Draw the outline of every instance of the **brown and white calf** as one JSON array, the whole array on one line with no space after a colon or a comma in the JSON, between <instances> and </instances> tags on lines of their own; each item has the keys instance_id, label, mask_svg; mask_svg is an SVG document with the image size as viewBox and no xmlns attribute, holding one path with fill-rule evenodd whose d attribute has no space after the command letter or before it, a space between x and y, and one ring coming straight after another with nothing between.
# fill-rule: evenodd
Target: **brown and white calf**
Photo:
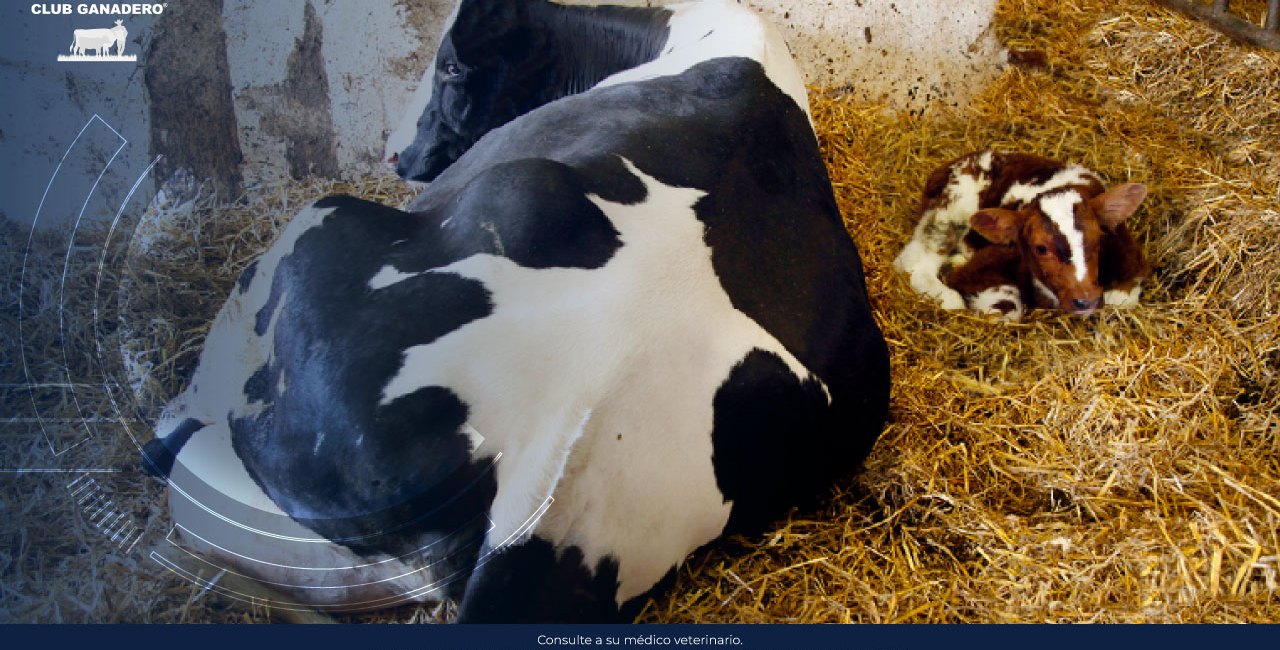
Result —
<instances>
[{"instance_id":1,"label":"brown and white calf","mask_svg":"<svg viewBox=\"0 0 1280 650\"><path fill-rule=\"evenodd\" d=\"M1137 304L1143 280L1151 272L1140 249L1123 224L1138 208L1148 192L1145 185L1131 182L1106 190L1098 177L1086 168L1029 154L983 151L966 155L934 171L927 180L922 199L922 215L911 240L894 262L895 267L909 275L912 288L939 301L944 309L968 308L1018 321L1028 309L1057 308L1087 316L1103 305L1125 307Z\"/></svg>"}]
</instances>

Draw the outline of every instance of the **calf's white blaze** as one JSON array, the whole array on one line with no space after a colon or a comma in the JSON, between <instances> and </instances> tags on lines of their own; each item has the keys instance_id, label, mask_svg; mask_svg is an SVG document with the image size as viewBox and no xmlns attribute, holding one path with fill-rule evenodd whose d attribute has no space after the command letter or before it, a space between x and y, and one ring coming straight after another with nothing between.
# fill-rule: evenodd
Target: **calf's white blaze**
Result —
<instances>
[{"instance_id":1,"label":"calf's white blaze","mask_svg":"<svg viewBox=\"0 0 1280 650\"><path fill-rule=\"evenodd\" d=\"M1047 198L1040 201L1041 210L1051 219L1068 241L1072 264L1078 281L1084 281L1087 271L1083 249L1083 234L1075 226L1073 206L1082 199L1077 192ZM1085 185L1098 179L1087 169L1078 165L1070 165L1054 173L1047 181L1038 184L1015 183L1008 189L1002 198L1001 205L1008 205L1014 203L1027 204L1046 193L1075 185Z\"/></svg>"},{"instance_id":2,"label":"calf's white blaze","mask_svg":"<svg viewBox=\"0 0 1280 650\"><path fill-rule=\"evenodd\" d=\"M619 560L618 603L643 592L691 550L719 536L732 508L718 489L712 464L713 398L732 370L753 349L777 355L800 381L814 377L780 342L734 306L718 280L693 205L705 194L699 190L664 185L623 161L648 189L647 199L636 205L617 204L589 196L612 222L623 244L605 266L595 269L526 269L505 258L482 253L428 272L454 274L479 281L491 292L493 312L428 344L406 350L402 367L383 389L383 405L426 386L443 386L456 393L470 408L469 424L485 438L477 455L503 454L497 469L498 489L490 514L495 526L488 536L492 543L507 539L551 496L555 501L530 532L559 545L578 545L589 569L608 554Z\"/></svg>"},{"instance_id":3,"label":"calf's white blaze","mask_svg":"<svg viewBox=\"0 0 1280 650\"><path fill-rule=\"evenodd\" d=\"M1075 226L1074 207L1083 200L1077 192L1064 192L1040 199L1040 209L1054 224L1063 235L1068 243L1071 264L1078 281L1083 282L1087 274L1087 268L1084 250L1084 234Z\"/></svg>"}]
</instances>

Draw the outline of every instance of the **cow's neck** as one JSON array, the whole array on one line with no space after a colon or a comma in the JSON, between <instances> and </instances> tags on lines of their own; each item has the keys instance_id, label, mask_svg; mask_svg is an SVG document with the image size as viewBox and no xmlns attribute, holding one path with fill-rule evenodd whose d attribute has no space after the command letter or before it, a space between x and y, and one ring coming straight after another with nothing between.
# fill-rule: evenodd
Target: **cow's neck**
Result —
<instances>
[{"instance_id":1,"label":"cow's neck","mask_svg":"<svg viewBox=\"0 0 1280 650\"><path fill-rule=\"evenodd\" d=\"M634 7L602 7L561 5L549 2L532 4L532 18L544 26L549 43L558 56L557 64L560 69L558 83L565 96L585 91L611 75L656 59L668 37L667 20L670 14L666 10Z\"/></svg>"}]
</instances>

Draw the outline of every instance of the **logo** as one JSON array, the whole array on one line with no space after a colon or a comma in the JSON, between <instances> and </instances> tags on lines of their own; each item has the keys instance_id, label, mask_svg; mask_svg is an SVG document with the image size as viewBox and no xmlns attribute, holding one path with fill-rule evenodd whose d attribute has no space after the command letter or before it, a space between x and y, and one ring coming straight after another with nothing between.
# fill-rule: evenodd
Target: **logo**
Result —
<instances>
[{"instance_id":1,"label":"logo","mask_svg":"<svg viewBox=\"0 0 1280 650\"><path fill-rule=\"evenodd\" d=\"M117 19L114 27L97 29L75 29L69 49L69 54L57 56L57 61L92 62L133 62L137 60L136 54L124 55L128 31L121 19Z\"/></svg>"},{"instance_id":2,"label":"logo","mask_svg":"<svg viewBox=\"0 0 1280 650\"><path fill-rule=\"evenodd\" d=\"M82 3L74 6L74 13L81 15L161 15L169 3L89 4ZM50 4L46 3L31 4L30 10L32 15L69 15L73 13L73 6L69 3Z\"/></svg>"}]
</instances>

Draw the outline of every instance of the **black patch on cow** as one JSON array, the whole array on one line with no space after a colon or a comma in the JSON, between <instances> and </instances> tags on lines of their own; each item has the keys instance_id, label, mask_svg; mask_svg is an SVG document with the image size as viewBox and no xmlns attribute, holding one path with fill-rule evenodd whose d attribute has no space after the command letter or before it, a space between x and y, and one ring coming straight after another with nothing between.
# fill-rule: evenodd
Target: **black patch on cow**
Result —
<instances>
[{"instance_id":1,"label":"black patch on cow","mask_svg":"<svg viewBox=\"0 0 1280 650\"><path fill-rule=\"evenodd\" d=\"M741 532L756 531L797 503L817 494L826 477L815 476L814 465L834 443L827 438L849 435L843 431L833 430L824 393L819 385L811 380L801 383L780 358L771 353L755 349L737 365L717 392L714 400L713 463L718 486L726 501L732 501L734 506L727 529Z\"/></svg>"},{"instance_id":2,"label":"black patch on cow","mask_svg":"<svg viewBox=\"0 0 1280 650\"><path fill-rule=\"evenodd\" d=\"M315 204L317 209L336 209L320 224L302 233L274 271L270 298L256 316L261 333L278 309L271 364L256 371L245 387L247 401L265 403L264 409L231 422L233 446L253 480L290 516L319 533L363 553L378 551L395 554L414 550L423 532L439 533L468 522L486 510L497 487L486 462L471 460L469 439L461 430L469 409L446 388L428 386L380 407L381 391L402 366L404 351L425 344L491 312L490 296L480 283L446 273L422 273L381 289L370 289L369 280L394 260L411 261L421 270L446 265L480 251L474 242L449 242L435 216L410 214L348 197L330 197Z\"/></svg>"},{"instance_id":3,"label":"black patch on cow","mask_svg":"<svg viewBox=\"0 0 1280 650\"><path fill-rule=\"evenodd\" d=\"M244 395L247 403L264 402L271 398L270 391L270 381L271 375L269 366L263 365L256 370L246 381L242 389Z\"/></svg>"},{"instance_id":4,"label":"black patch on cow","mask_svg":"<svg viewBox=\"0 0 1280 650\"><path fill-rule=\"evenodd\" d=\"M621 245L618 233L608 218L589 199L581 178L573 169L561 163L543 159L526 159L495 165L482 173L465 188L458 197L442 234L452 246L504 256L522 266L532 268L566 267L597 268L604 265ZM644 191L642 184L636 181L641 197Z\"/></svg>"},{"instance_id":5,"label":"black patch on cow","mask_svg":"<svg viewBox=\"0 0 1280 650\"><path fill-rule=\"evenodd\" d=\"M177 455L193 434L206 426L203 422L190 418L181 421L165 438L154 438L143 446L142 450L143 470L149 475L166 479L170 474Z\"/></svg>"},{"instance_id":6,"label":"black patch on cow","mask_svg":"<svg viewBox=\"0 0 1280 650\"><path fill-rule=\"evenodd\" d=\"M240 293L247 291L255 276L258 266L258 260L253 260L242 272L237 281L237 288Z\"/></svg>"},{"instance_id":7,"label":"black patch on cow","mask_svg":"<svg viewBox=\"0 0 1280 650\"><path fill-rule=\"evenodd\" d=\"M459 611L458 622L465 623L573 623L618 621L619 612L615 599L618 582L618 563L611 557L602 558L592 570L584 566L582 550L575 546L558 548L535 535L524 543L482 556L468 586Z\"/></svg>"},{"instance_id":8,"label":"black patch on cow","mask_svg":"<svg viewBox=\"0 0 1280 650\"><path fill-rule=\"evenodd\" d=\"M286 285L279 282L273 282L266 302L259 308L254 317L254 334L260 337L265 336L270 325L271 319L273 315L278 307L283 296Z\"/></svg>"}]
</instances>

